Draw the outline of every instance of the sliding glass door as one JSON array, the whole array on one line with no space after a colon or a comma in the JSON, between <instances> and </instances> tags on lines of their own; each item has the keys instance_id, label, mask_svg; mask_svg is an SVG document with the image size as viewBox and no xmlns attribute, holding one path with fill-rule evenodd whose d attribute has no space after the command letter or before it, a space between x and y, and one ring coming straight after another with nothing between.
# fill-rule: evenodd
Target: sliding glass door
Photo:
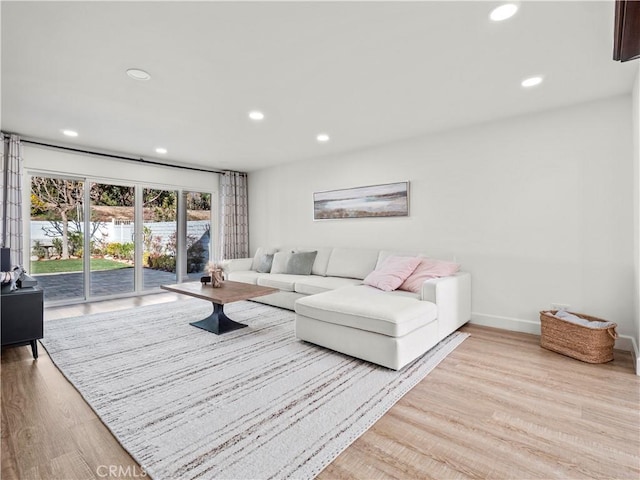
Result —
<instances>
[{"instance_id":1,"label":"sliding glass door","mask_svg":"<svg viewBox=\"0 0 640 480\"><path fill-rule=\"evenodd\" d=\"M84 286L85 280L83 256L84 206L84 194L85 182L72 179L34 175L31 179L30 252L30 266L28 273L37 279L39 285L43 287L46 299L53 301L70 301L84 298Z\"/></svg>"},{"instance_id":2,"label":"sliding glass door","mask_svg":"<svg viewBox=\"0 0 640 480\"><path fill-rule=\"evenodd\" d=\"M90 222L89 226L91 259L90 264L90 293L91 297L106 296L134 292L135 288L134 276L135 242L134 228L135 212L135 187L129 186L117 185L93 182L90 188Z\"/></svg>"},{"instance_id":3,"label":"sliding glass door","mask_svg":"<svg viewBox=\"0 0 640 480\"><path fill-rule=\"evenodd\" d=\"M76 179L34 174L31 178L30 263L29 271L43 288L46 302L64 303L133 294L156 289L161 285L199 279L205 270L211 254L211 193L152 188L141 185L126 185L89 179Z\"/></svg>"},{"instance_id":4,"label":"sliding glass door","mask_svg":"<svg viewBox=\"0 0 640 480\"><path fill-rule=\"evenodd\" d=\"M157 288L163 284L177 283L176 264L178 247L177 224L177 191L143 188L143 249L143 289L147 290Z\"/></svg>"},{"instance_id":5,"label":"sliding glass door","mask_svg":"<svg viewBox=\"0 0 640 480\"><path fill-rule=\"evenodd\" d=\"M206 266L210 259L211 245L211 194L202 192L183 192L183 198L186 205L186 257L187 277L191 280L198 280L206 270Z\"/></svg>"}]
</instances>

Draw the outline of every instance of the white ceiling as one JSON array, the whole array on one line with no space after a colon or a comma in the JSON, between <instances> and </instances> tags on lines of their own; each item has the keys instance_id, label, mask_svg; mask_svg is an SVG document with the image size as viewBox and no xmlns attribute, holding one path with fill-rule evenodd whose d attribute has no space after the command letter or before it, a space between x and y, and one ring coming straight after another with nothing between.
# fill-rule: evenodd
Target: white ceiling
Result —
<instances>
[{"instance_id":1,"label":"white ceiling","mask_svg":"<svg viewBox=\"0 0 640 480\"><path fill-rule=\"evenodd\" d=\"M488 14L499 2L89 2L2 2L2 130L57 143L66 143L176 163L249 171L280 163L354 150L432 132L631 92L638 62L617 63L612 60L614 2L523 2L516 16L502 24L488 21ZM542 85L526 91L519 84L524 77L540 73L546 77ZM149 82L135 82L124 73L131 67L144 69L153 76ZM267 118L259 124L246 118L250 109L263 110ZM320 131L330 134L331 142L319 145L314 138ZM72 141L60 134L66 128L78 130L79 136ZM158 145L169 149L165 157L153 152Z\"/></svg>"}]
</instances>

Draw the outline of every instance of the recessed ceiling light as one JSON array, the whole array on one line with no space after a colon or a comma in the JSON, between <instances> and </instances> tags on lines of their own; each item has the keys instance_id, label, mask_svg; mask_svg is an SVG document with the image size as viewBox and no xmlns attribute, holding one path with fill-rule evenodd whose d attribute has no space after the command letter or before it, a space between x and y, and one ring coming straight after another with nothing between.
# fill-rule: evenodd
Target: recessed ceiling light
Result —
<instances>
[{"instance_id":1,"label":"recessed ceiling light","mask_svg":"<svg viewBox=\"0 0 640 480\"><path fill-rule=\"evenodd\" d=\"M491 20L496 22L503 21L512 17L516 13L518 9L518 5L514 3L506 3L492 10L489 16Z\"/></svg>"},{"instance_id":2,"label":"recessed ceiling light","mask_svg":"<svg viewBox=\"0 0 640 480\"><path fill-rule=\"evenodd\" d=\"M162 147L159 147L155 149L156 153L161 154L165 154L167 153L167 149Z\"/></svg>"},{"instance_id":3,"label":"recessed ceiling light","mask_svg":"<svg viewBox=\"0 0 640 480\"><path fill-rule=\"evenodd\" d=\"M133 68L135 69L128 69L126 72L129 77L136 80L142 81L146 81L150 79L151 78L150 74L143 70Z\"/></svg>"},{"instance_id":4,"label":"recessed ceiling light","mask_svg":"<svg viewBox=\"0 0 640 480\"><path fill-rule=\"evenodd\" d=\"M263 112L255 110L254 111L250 111L248 115L250 119L255 121L259 121L263 120L265 116Z\"/></svg>"},{"instance_id":5,"label":"recessed ceiling light","mask_svg":"<svg viewBox=\"0 0 640 480\"><path fill-rule=\"evenodd\" d=\"M328 142L330 138L328 134L324 133L319 133L316 138L318 142L323 143L324 143Z\"/></svg>"},{"instance_id":6,"label":"recessed ceiling light","mask_svg":"<svg viewBox=\"0 0 640 480\"><path fill-rule=\"evenodd\" d=\"M536 86L542 83L544 77L540 76L534 76L524 79L521 83L522 87L528 88Z\"/></svg>"},{"instance_id":7,"label":"recessed ceiling light","mask_svg":"<svg viewBox=\"0 0 640 480\"><path fill-rule=\"evenodd\" d=\"M76 137L78 136L78 132L71 130L66 129L61 132L66 136L72 137Z\"/></svg>"}]
</instances>

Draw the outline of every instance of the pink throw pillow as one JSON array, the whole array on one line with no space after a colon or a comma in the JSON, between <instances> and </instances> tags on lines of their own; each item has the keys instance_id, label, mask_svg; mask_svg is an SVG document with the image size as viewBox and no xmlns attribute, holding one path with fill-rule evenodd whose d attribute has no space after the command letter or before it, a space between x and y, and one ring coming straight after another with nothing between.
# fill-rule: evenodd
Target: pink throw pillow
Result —
<instances>
[{"instance_id":1,"label":"pink throw pillow","mask_svg":"<svg viewBox=\"0 0 640 480\"><path fill-rule=\"evenodd\" d=\"M390 256L383 261L379 268L370 273L364 280L364 284L372 286L385 291L391 291L397 289L414 271L421 261L420 257L410 257Z\"/></svg>"},{"instance_id":2,"label":"pink throw pillow","mask_svg":"<svg viewBox=\"0 0 640 480\"><path fill-rule=\"evenodd\" d=\"M433 278L444 277L452 275L459 271L461 265L456 263L428 258L421 258L421 261L415 270L401 285L398 289L417 293L421 292L422 284L427 280Z\"/></svg>"}]
</instances>

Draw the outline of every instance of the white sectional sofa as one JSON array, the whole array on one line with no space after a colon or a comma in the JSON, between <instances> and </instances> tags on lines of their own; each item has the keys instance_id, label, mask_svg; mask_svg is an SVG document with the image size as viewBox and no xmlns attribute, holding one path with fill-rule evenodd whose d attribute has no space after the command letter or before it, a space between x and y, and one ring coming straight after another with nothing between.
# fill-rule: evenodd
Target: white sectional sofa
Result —
<instances>
[{"instance_id":1,"label":"white sectional sofa","mask_svg":"<svg viewBox=\"0 0 640 480\"><path fill-rule=\"evenodd\" d=\"M224 266L226 279L278 288L278 293L255 298L254 301L296 311L296 338L397 370L414 360L470 320L470 275L465 272L424 281L418 293L400 290L384 291L362 283L367 276L381 266L388 257L426 257L416 253L402 253L376 249L325 247L316 248L284 247L276 249L259 248L254 258L227 260ZM317 252L309 274L276 273L283 269L276 266L276 260L285 257L290 252ZM268 273L259 262L278 252ZM263 272L256 271L262 267Z\"/></svg>"}]
</instances>

